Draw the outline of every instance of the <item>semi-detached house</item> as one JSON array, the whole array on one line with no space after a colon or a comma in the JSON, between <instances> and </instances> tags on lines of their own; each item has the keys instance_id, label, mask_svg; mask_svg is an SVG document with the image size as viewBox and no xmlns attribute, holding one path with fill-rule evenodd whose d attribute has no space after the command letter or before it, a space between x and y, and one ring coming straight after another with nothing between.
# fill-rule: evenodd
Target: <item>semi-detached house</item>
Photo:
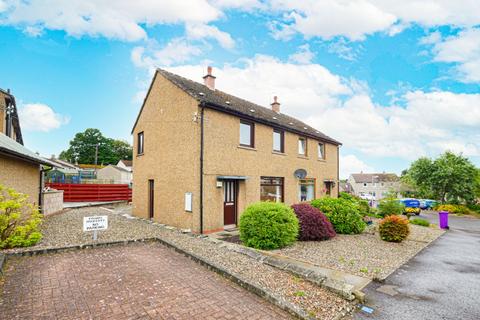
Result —
<instances>
[{"instance_id":1,"label":"semi-detached house","mask_svg":"<svg viewBox=\"0 0 480 320\"><path fill-rule=\"evenodd\" d=\"M207 233L234 226L238 223L241 212L251 203L262 201L275 201L290 204L330 195L335 198L338 194L338 155L340 143L299 120L282 113L276 96L269 109L215 89L215 77L210 66L202 84L161 69L157 69L132 131L134 137L133 180L133 211L134 215L200 233Z\"/></svg>"}]
</instances>

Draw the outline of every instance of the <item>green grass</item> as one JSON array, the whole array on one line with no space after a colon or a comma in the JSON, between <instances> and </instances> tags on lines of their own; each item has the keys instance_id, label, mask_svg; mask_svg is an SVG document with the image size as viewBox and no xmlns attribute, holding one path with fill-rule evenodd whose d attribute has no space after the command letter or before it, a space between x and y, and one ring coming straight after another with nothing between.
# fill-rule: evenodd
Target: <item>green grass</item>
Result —
<instances>
[{"instance_id":1,"label":"green grass","mask_svg":"<svg viewBox=\"0 0 480 320\"><path fill-rule=\"evenodd\" d=\"M303 297L307 294L303 291L298 291L294 293L295 296L299 297Z\"/></svg>"},{"instance_id":2,"label":"green grass","mask_svg":"<svg viewBox=\"0 0 480 320\"><path fill-rule=\"evenodd\" d=\"M411 220L410 219L410 223L416 225L427 227L431 226L430 225L429 221L428 221L424 219L419 218L415 218Z\"/></svg>"}]
</instances>

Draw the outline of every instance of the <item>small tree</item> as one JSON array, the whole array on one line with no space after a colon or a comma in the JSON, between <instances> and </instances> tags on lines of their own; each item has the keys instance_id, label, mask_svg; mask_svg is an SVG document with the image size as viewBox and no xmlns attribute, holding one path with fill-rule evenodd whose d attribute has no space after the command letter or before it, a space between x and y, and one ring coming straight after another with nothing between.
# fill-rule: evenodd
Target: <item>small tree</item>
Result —
<instances>
[{"instance_id":1,"label":"small tree","mask_svg":"<svg viewBox=\"0 0 480 320\"><path fill-rule=\"evenodd\" d=\"M42 217L38 210L31 204L27 202L28 196L17 192L13 189L0 185L0 249L6 248L30 246L35 244L40 240L42 236L38 229Z\"/></svg>"}]
</instances>

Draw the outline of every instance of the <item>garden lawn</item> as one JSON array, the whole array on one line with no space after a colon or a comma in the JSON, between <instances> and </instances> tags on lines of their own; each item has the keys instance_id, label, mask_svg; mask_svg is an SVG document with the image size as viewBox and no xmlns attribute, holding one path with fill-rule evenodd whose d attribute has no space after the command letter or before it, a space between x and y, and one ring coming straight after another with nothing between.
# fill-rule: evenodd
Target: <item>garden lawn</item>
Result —
<instances>
[{"instance_id":1,"label":"garden lawn","mask_svg":"<svg viewBox=\"0 0 480 320\"><path fill-rule=\"evenodd\" d=\"M374 226L369 227L364 233L357 235L343 235L339 234L331 240L325 241L299 241L291 246L281 249L272 251L278 254L305 261L324 267L340 270L349 273L373 279L384 279L391 273L414 256L431 242L444 233L444 231L435 226L431 227L423 227L410 224L410 234L405 242L399 243L392 243L381 240L375 222Z\"/></svg>"}]
</instances>

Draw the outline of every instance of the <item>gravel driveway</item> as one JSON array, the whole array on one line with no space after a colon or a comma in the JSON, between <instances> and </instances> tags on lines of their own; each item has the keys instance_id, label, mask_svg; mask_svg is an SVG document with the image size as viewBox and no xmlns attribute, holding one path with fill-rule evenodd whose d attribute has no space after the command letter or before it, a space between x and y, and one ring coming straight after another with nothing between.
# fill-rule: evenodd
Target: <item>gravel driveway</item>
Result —
<instances>
[{"instance_id":1,"label":"gravel driveway","mask_svg":"<svg viewBox=\"0 0 480 320\"><path fill-rule=\"evenodd\" d=\"M347 301L335 294L283 271L254 260L246 256L228 249L221 243L215 243L205 238L183 234L177 231L168 229L162 226L138 219L134 219L128 215L130 211L130 206L118 206L109 210L97 207L74 209L61 214L46 217L42 226L44 237L40 243L31 248L35 249L92 243L92 236L82 231L83 216L100 215L109 215L109 230L99 232L98 242L103 242L156 237L167 240L186 251L197 255L271 292L281 298L293 304L313 317L320 319L334 319L346 311L354 309L352 303ZM30 250L29 248L19 250Z\"/></svg>"},{"instance_id":2,"label":"gravel driveway","mask_svg":"<svg viewBox=\"0 0 480 320\"><path fill-rule=\"evenodd\" d=\"M410 225L411 233L405 242L399 243L392 243L381 240L377 232L373 233L372 228L368 231L359 235L338 235L333 239L326 241L299 241L291 246L278 250L273 251L279 254L313 263L320 266L340 270L360 276L371 278L383 279L411 258L432 241L445 232L437 228L430 228L413 225Z\"/></svg>"}]
</instances>

